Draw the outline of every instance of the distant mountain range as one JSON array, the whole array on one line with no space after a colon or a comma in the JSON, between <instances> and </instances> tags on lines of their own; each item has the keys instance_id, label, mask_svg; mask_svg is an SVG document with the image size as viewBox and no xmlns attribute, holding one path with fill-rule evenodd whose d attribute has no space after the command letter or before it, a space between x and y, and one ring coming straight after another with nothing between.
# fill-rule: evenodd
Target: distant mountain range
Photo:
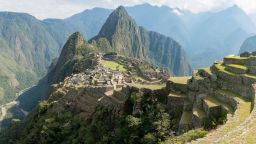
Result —
<instances>
[{"instance_id":1,"label":"distant mountain range","mask_svg":"<svg viewBox=\"0 0 256 144\"><path fill-rule=\"evenodd\" d=\"M53 36L48 31L43 23L32 16L27 14L16 13L6 12L2 12L0 15L0 74L0 105L6 102L14 99L17 93L22 90L31 86L37 82L39 78L45 75L48 67L52 61L52 59L58 55L58 44Z\"/></svg>"},{"instance_id":2,"label":"distant mountain range","mask_svg":"<svg viewBox=\"0 0 256 144\"><path fill-rule=\"evenodd\" d=\"M136 22L140 26L142 26L149 30L155 31L165 35L169 36L178 42L188 53L189 59L193 68L196 68L208 66L214 61L220 59L224 56L230 54L235 54L239 52L239 49L245 39L251 36L256 32L256 28L251 18L240 8L236 5L233 6L218 12L209 12L195 13L165 6L160 7L147 4L144 4L126 8L129 14ZM59 26L55 24L57 21L65 22L70 29L70 24L78 31L80 31L89 39L97 35L105 21L112 10L100 8L95 8L93 9L82 12L64 20L58 20L54 19L50 20L46 20L44 22L51 21L52 23L46 23L50 27L56 27L55 29L62 28L65 24ZM62 33L60 37L64 37ZM55 26L52 26L53 22ZM203 57L204 61L201 61Z\"/></svg>"}]
</instances>

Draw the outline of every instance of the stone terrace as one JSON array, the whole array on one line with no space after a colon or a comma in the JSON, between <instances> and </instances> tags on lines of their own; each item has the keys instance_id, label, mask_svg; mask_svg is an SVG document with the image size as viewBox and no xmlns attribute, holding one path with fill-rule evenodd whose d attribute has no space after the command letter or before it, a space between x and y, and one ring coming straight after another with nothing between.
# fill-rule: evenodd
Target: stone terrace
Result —
<instances>
[{"instance_id":1,"label":"stone terrace","mask_svg":"<svg viewBox=\"0 0 256 144\"><path fill-rule=\"evenodd\" d=\"M180 122L180 126L179 133L182 134L190 129L204 127L207 120L212 116L218 117L218 114L222 113L227 115L227 123L216 128L218 129L210 131L208 135L205 137L192 142L193 143L235 143L235 137L240 136L245 139L249 137L249 140L252 140L253 134L252 136L253 130L256 130L256 126L252 128L253 122L256 121L254 110L251 112L255 97L255 89L253 85L256 81L256 55L248 53L240 56L226 56L223 61L215 62L210 68L200 69L194 72L192 78L183 78L183 79L171 78L167 85L170 93L175 93L180 96L179 103L183 105L183 113ZM185 122L186 126L183 126Z\"/></svg>"}]
</instances>

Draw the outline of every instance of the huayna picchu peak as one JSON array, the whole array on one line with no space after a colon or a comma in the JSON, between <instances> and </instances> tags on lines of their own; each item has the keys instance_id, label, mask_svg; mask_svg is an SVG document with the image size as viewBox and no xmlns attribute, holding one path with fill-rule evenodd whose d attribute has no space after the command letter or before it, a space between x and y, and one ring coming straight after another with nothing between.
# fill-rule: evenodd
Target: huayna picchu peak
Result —
<instances>
[{"instance_id":1,"label":"huayna picchu peak","mask_svg":"<svg viewBox=\"0 0 256 144\"><path fill-rule=\"evenodd\" d=\"M253 52L256 38L253 34L255 26L240 2L234 2L234 6L218 11L211 11L194 13L187 10L191 7L189 3L182 2L187 8L176 7L174 2L172 7L160 6L164 2L154 2L155 6L146 4L125 7L120 6L115 9L99 8L89 9L67 18L38 20L29 14L8 12L0 12L0 105L0 144L189 144L252 144L256 143L255 133L256 129L256 52ZM53 14L69 12L90 3L89 8L100 3L96 2L63 2L57 1L61 4ZM101 5L107 7L115 5L114 1L101 1ZM192 2L200 12L202 6L197 2ZM192 70L191 64L195 68L206 63L206 67ZM250 37L241 45L240 52L237 48L246 37ZM207 5L203 4L204 9L209 9L207 0ZM70 9L62 9L74 3ZM222 6L215 8L227 7L224 1ZM229 54L237 51L239 55ZM126 5L140 2L130 2ZM40 15L47 14L40 11Z\"/></svg>"},{"instance_id":2,"label":"huayna picchu peak","mask_svg":"<svg viewBox=\"0 0 256 144\"><path fill-rule=\"evenodd\" d=\"M98 35L90 40L90 42L98 47L105 52L116 52L119 54L123 55L147 60L161 67L168 69L171 74L176 75L189 75L191 72L191 68L188 62L186 54L184 50L179 43L174 40L170 38L155 32L149 31L141 27L137 26L136 22L129 16L124 7L120 6L114 11L110 15L103 26Z\"/></svg>"}]
</instances>

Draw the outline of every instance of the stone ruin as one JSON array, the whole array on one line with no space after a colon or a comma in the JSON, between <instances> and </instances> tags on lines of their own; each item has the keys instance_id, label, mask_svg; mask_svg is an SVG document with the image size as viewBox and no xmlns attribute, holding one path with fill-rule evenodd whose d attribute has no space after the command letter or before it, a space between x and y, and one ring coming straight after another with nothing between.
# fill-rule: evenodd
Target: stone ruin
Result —
<instances>
[{"instance_id":1,"label":"stone ruin","mask_svg":"<svg viewBox=\"0 0 256 144\"><path fill-rule=\"evenodd\" d=\"M171 80L167 82L167 87L169 91L168 102L168 106L171 108L179 108L183 110L179 125L179 129L178 134L181 134L191 129L205 127L207 121L213 116L218 117L220 113L227 115L228 119L230 119L228 115L235 116L240 107L240 104L248 101L253 103L255 98L255 90L253 85L256 81L256 52L252 53L243 53L239 56L228 56L223 59L223 61L215 62L210 68L200 69L193 72L193 76L190 78L188 78L186 83L182 83L178 81L173 81Z\"/></svg>"}]
</instances>

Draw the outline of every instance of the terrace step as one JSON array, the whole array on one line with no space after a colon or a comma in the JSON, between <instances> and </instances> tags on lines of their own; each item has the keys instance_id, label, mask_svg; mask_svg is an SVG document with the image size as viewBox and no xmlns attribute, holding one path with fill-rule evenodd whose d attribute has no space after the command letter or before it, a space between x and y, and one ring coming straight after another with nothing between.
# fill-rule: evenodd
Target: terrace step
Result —
<instances>
[{"instance_id":1,"label":"terrace step","mask_svg":"<svg viewBox=\"0 0 256 144\"><path fill-rule=\"evenodd\" d=\"M245 57L235 56L227 56L225 57L224 58L224 63L227 64L233 64L246 65L248 63L249 59L249 57Z\"/></svg>"},{"instance_id":2,"label":"terrace step","mask_svg":"<svg viewBox=\"0 0 256 144\"><path fill-rule=\"evenodd\" d=\"M226 90L220 89L215 92L215 97L222 101L222 102L227 103L232 107L232 108L234 112L237 108L237 106L241 100L241 96L240 95L229 90Z\"/></svg>"},{"instance_id":3,"label":"terrace step","mask_svg":"<svg viewBox=\"0 0 256 144\"><path fill-rule=\"evenodd\" d=\"M221 63L216 63L218 64L214 64L211 68L211 69L216 76L221 79L226 80L233 83L238 83L242 84L243 81L242 80L241 76L232 72L228 70L226 70L225 66Z\"/></svg>"},{"instance_id":4,"label":"terrace step","mask_svg":"<svg viewBox=\"0 0 256 144\"><path fill-rule=\"evenodd\" d=\"M207 118L206 112L202 109L195 107L193 107L192 122L192 123L195 128L199 128L204 126L205 121Z\"/></svg>"},{"instance_id":5,"label":"terrace step","mask_svg":"<svg viewBox=\"0 0 256 144\"><path fill-rule=\"evenodd\" d=\"M183 109L184 105L184 103L187 97L183 94L174 92L170 92L167 98L167 106L171 109L176 108Z\"/></svg>"},{"instance_id":6,"label":"terrace step","mask_svg":"<svg viewBox=\"0 0 256 144\"><path fill-rule=\"evenodd\" d=\"M256 82L256 75L252 74L237 74L228 70L227 70L225 66L221 64L214 64L211 68L217 76L217 77L222 79L225 80L230 81L228 82L239 84L250 85Z\"/></svg>"},{"instance_id":7,"label":"terrace step","mask_svg":"<svg viewBox=\"0 0 256 144\"><path fill-rule=\"evenodd\" d=\"M254 91L252 87L252 86L245 85L243 84L235 83L231 83L231 82L220 79L217 82L219 88L225 90L231 91L237 94L246 99L252 99L253 95L254 95Z\"/></svg>"},{"instance_id":8,"label":"terrace step","mask_svg":"<svg viewBox=\"0 0 256 144\"><path fill-rule=\"evenodd\" d=\"M212 96L208 96L204 98L203 99L203 105L204 111L205 111L207 115L214 114L219 114L220 112L231 113L233 112L232 107L229 105L223 102Z\"/></svg>"},{"instance_id":9,"label":"terrace step","mask_svg":"<svg viewBox=\"0 0 256 144\"><path fill-rule=\"evenodd\" d=\"M184 92L184 93L188 91L188 87L187 83L190 78L191 80L191 77L170 77L167 83L166 87L169 88L173 89L174 90Z\"/></svg>"},{"instance_id":10,"label":"terrace step","mask_svg":"<svg viewBox=\"0 0 256 144\"><path fill-rule=\"evenodd\" d=\"M245 138L246 136L244 132L247 129L252 127L248 127L249 125L254 126L256 120L252 118L254 117L253 116L255 112L254 110L251 114L251 107L252 103L251 102L240 97L236 97L234 98L238 101L238 105L236 110L234 114L227 117L227 122L223 125L219 126L216 130L209 132L206 137L191 142L191 143L196 144L215 143L244 143ZM221 92L223 93L230 96L231 97L236 96L240 96L238 95L233 95L228 92ZM253 135L256 132L254 131L250 133ZM238 138L240 139L238 141L237 137ZM251 118L247 118L250 116Z\"/></svg>"},{"instance_id":11,"label":"terrace step","mask_svg":"<svg viewBox=\"0 0 256 144\"><path fill-rule=\"evenodd\" d=\"M235 64L226 64L225 67L226 65L225 69L234 73L239 74L246 74L248 72L248 68L246 66Z\"/></svg>"},{"instance_id":12,"label":"terrace step","mask_svg":"<svg viewBox=\"0 0 256 144\"><path fill-rule=\"evenodd\" d=\"M192 128L192 111L185 111L183 110L181 118L179 123L178 134L181 134L186 132Z\"/></svg>"}]
</instances>

